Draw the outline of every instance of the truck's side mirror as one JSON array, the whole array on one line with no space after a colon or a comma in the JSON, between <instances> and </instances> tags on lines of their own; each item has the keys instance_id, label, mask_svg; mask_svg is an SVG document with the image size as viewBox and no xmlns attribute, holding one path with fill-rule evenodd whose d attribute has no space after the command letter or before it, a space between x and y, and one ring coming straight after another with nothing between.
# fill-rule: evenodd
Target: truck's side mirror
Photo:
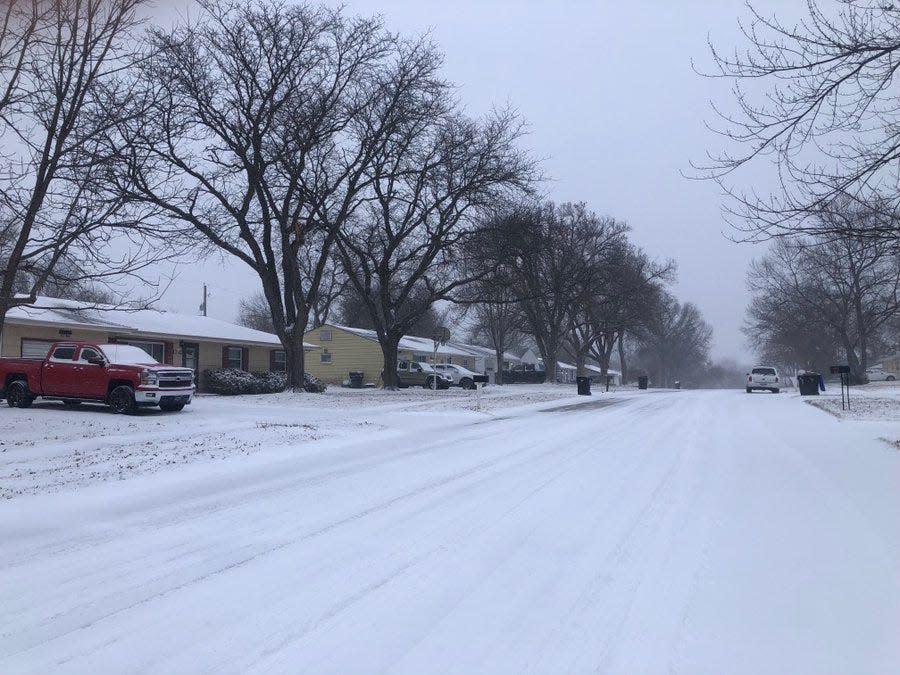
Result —
<instances>
[{"instance_id":1,"label":"truck's side mirror","mask_svg":"<svg viewBox=\"0 0 900 675\"><path fill-rule=\"evenodd\" d=\"M88 364L99 366L105 366L106 362L104 358L99 356L91 357L87 359Z\"/></svg>"}]
</instances>

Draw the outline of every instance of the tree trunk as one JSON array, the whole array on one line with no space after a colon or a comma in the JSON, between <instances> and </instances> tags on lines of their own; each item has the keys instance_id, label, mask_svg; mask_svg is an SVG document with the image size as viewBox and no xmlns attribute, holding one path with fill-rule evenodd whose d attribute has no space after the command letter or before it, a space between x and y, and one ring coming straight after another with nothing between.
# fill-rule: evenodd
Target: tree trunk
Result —
<instances>
[{"instance_id":1,"label":"tree trunk","mask_svg":"<svg viewBox=\"0 0 900 675\"><path fill-rule=\"evenodd\" d=\"M847 363L850 368L852 384L865 384L865 374L864 369L861 369L860 362L855 350L849 341L845 341L845 350L847 357Z\"/></svg>"},{"instance_id":2,"label":"tree trunk","mask_svg":"<svg viewBox=\"0 0 900 675\"><path fill-rule=\"evenodd\" d=\"M384 389L397 390L399 386L399 382L397 369L398 363L398 349L400 337L390 335L383 341L379 340L383 355L383 369L381 376Z\"/></svg>"},{"instance_id":3,"label":"tree trunk","mask_svg":"<svg viewBox=\"0 0 900 675\"><path fill-rule=\"evenodd\" d=\"M618 342L618 351L621 374L621 384L624 385L627 380L627 370L624 345L624 335L620 335Z\"/></svg>"},{"instance_id":4,"label":"tree trunk","mask_svg":"<svg viewBox=\"0 0 900 675\"><path fill-rule=\"evenodd\" d=\"M576 372L577 376L587 376L588 374L586 366L586 354L583 350L579 350L575 352L576 368Z\"/></svg>"},{"instance_id":5,"label":"tree trunk","mask_svg":"<svg viewBox=\"0 0 900 675\"><path fill-rule=\"evenodd\" d=\"M304 391L305 353L303 347L303 332L294 330L282 339L282 344L285 350L285 356L288 384L291 389L296 392Z\"/></svg>"},{"instance_id":6,"label":"tree trunk","mask_svg":"<svg viewBox=\"0 0 900 675\"><path fill-rule=\"evenodd\" d=\"M494 383L497 385L503 385L503 358L504 354L503 350L495 348L496 369L495 370L495 379Z\"/></svg>"},{"instance_id":7,"label":"tree trunk","mask_svg":"<svg viewBox=\"0 0 900 675\"><path fill-rule=\"evenodd\" d=\"M549 354L541 354L544 362L544 371L545 375L544 379L544 383L549 382L555 384L557 383L557 373L558 361L556 352Z\"/></svg>"},{"instance_id":8,"label":"tree trunk","mask_svg":"<svg viewBox=\"0 0 900 675\"><path fill-rule=\"evenodd\" d=\"M611 358L612 346L603 350L600 355L599 363L601 370L601 376L602 384L605 385L608 374L609 366Z\"/></svg>"}]
</instances>

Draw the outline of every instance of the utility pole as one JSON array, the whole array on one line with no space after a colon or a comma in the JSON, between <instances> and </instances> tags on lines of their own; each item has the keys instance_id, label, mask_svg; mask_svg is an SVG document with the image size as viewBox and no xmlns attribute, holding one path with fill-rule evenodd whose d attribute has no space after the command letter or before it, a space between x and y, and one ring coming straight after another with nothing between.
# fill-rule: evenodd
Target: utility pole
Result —
<instances>
[{"instance_id":1,"label":"utility pole","mask_svg":"<svg viewBox=\"0 0 900 675\"><path fill-rule=\"evenodd\" d=\"M207 315L207 297L208 295L207 290L207 286L205 283L203 286L203 300L200 306L200 310L202 311L202 314L205 318Z\"/></svg>"}]
</instances>

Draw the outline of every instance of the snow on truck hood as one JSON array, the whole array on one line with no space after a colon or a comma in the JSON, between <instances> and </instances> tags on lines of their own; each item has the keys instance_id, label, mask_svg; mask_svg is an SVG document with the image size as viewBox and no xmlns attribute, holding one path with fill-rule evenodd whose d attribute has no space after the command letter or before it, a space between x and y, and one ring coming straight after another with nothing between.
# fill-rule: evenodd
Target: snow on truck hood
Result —
<instances>
[{"instance_id":1,"label":"snow on truck hood","mask_svg":"<svg viewBox=\"0 0 900 675\"><path fill-rule=\"evenodd\" d=\"M99 346L104 353L111 364L122 365L158 366L162 365L141 348L125 344L108 344Z\"/></svg>"}]
</instances>

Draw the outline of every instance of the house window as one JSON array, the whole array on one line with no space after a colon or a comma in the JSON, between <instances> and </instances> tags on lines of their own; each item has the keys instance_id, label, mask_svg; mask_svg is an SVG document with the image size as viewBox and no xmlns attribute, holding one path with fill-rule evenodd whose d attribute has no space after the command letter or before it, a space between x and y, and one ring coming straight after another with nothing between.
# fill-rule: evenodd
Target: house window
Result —
<instances>
[{"instance_id":1,"label":"house window","mask_svg":"<svg viewBox=\"0 0 900 675\"><path fill-rule=\"evenodd\" d=\"M165 360L165 348L163 343L151 342L129 341L125 343L139 348L143 350L158 362L163 363Z\"/></svg>"},{"instance_id":2,"label":"house window","mask_svg":"<svg viewBox=\"0 0 900 675\"><path fill-rule=\"evenodd\" d=\"M274 372L286 372L286 353L282 350L274 350L272 353L272 365L271 370Z\"/></svg>"},{"instance_id":3,"label":"house window","mask_svg":"<svg viewBox=\"0 0 900 675\"><path fill-rule=\"evenodd\" d=\"M320 341L332 341L332 331L328 330L322 330L319 334Z\"/></svg>"},{"instance_id":4,"label":"house window","mask_svg":"<svg viewBox=\"0 0 900 675\"><path fill-rule=\"evenodd\" d=\"M320 363L325 364L330 364L332 361L332 354L330 353L324 352L320 354Z\"/></svg>"},{"instance_id":5,"label":"house window","mask_svg":"<svg viewBox=\"0 0 900 675\"><path fill-rule=\"evenodd\" d=\"M242 370L243 364L243 349L240 347L225 347L223 363L225 368Z\"/></svg>"}]
</instances>

